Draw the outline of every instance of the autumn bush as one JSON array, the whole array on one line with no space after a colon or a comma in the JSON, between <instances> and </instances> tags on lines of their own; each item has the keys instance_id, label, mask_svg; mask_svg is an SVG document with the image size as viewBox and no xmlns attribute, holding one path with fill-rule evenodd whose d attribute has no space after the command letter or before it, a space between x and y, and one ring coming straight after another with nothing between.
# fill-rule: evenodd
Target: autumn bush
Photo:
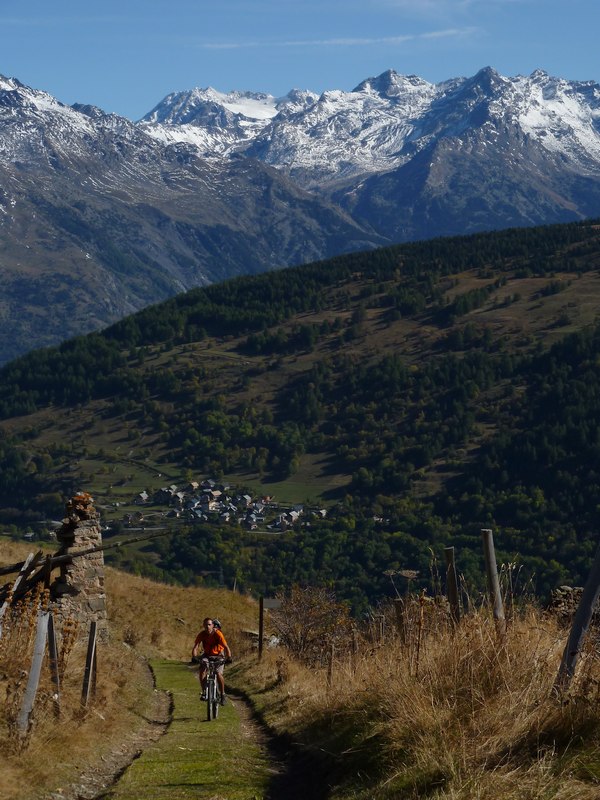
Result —
<instances>
[{"instance_id":1,"label":"autumn bush","mask_svg":"<svg viewBox=\"0 0 600 800\"><path fill-rule=\"evenodd\" d=\"M322 587L301 587L295 584L288 594L278 596L282 606L271 614L272 627L281 644L294 656L305 663L322 665L326 664L332 648L347 649L352 636L352 622L347 604L338 602L333 591Z\"/></svg>"},{"instance_id":2,"label":"autumn bush","mask_svg":"<svg viewBox=\"0 0 600 800\"><path fill-rule=\"evenodd\" d=\"M280 652L267 652L263 661L236 678L249 686L266 720L278 731L286 731L318 752L329 752L328 779L337 786L334 797L358 800L429 797L444 800L532 799L589 800L600 797L600 662L596 649L590 644L581 658L576 679L564 696L557 696L553 688L567 633L553 617L528 604L510 618L506 639L500 641L487 607L473 610L455 627L443 604L416 596L405 603L411 614L406 629L388 625L382 641L375 636L371 625L362 627L359 652L337 650L328 686L327 671Z\"/></svg>"}]
</instances>

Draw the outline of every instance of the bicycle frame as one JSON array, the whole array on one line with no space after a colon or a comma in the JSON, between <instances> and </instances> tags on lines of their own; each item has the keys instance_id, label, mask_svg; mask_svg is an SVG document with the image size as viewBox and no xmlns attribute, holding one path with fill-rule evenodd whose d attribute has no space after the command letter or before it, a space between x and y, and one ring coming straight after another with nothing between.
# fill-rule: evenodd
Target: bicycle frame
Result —
<instances>
[{"instance_id":1,"label":"bicycle frame","mask_svg":"<svg viewBox=\"0 0 600 800\"><path fill-rule=\"evenodd\" d=\"M208 659L208 669L206 683L207 721L218 718L220 700L221 700L217 677L217 667L224 663L224 659L219 657L212 657Z\"/></svg>"}]
</instances>

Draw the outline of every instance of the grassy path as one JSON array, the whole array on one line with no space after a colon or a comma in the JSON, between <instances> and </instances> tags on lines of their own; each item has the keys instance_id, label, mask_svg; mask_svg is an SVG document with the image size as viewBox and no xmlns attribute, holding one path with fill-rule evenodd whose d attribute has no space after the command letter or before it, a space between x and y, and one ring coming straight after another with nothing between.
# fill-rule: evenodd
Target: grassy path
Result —
<instances>
[{"instance_id":1,"label":"grassy path","mask_svg":"<svg viewBox=\"0 0 600 800\"><path fill-rule=\"evenodd\" d=\"M181 798L209 798L213 800L263 800L269 781L269 768L268 755L256 740L252 727L245 723L239 713L241 701L234 700L221 710L217 721L206 722L206 704L199 701L199 687L196 674L181 662L157 661L152 663L156 678L157 688L171 693L174 706L172 722L166 734L148 748L126 771L118 782L103 797L112 800L174 800Z\"/></svg>"}]
</instances>

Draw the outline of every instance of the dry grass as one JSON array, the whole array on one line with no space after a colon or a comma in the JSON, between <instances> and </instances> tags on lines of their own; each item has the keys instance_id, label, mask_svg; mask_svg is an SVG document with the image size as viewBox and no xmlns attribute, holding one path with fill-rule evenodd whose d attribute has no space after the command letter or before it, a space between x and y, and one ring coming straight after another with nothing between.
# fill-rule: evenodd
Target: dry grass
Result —
<instances>
[{"instance_id":1,"label":"dry grass","mask_svg":"<svg viewBox=\"0 0 600 800\"><path fill-rule=\"evenodd\" d=\"M106 568L106 584L110 639L108 644L98 643L98 678L96 699L87 711L82 711L80 702L87 645L85 637L72 637L69 646L69 626L57 632L58 647L64 650L60 718L55 717L49 666L44 664L30 733L23 738L17 731L15 721L20 708L29 670L38 608L48 601L42 593L29 597L26 603L6 617L0 650L0 800L39 798L72 782L134 737L156 712L156 697L146 658L160 656L185 662L189 659L194 638L205 615L221 617L234 652L241 650L240 630L256 627L257 606L249 599L226 591L187 589L161 584ZM24 558L29 550L28 546L4 540L0 550L0 563L14 563Z\"/></svg>"},{"instance_id":2,"label":"dry grass","mask_svg":"<svg viewBox=\"0 0 600 800\"><path fill-rule=\"evenodd\" d=\"M98 647L98 679L95 700L86 710L80 704L87 644L86 640L76 637L76 627L67 620L64 627L57 632L60 651L61 676L60 717L56 716L52 685L47 664L43 668L29 731L21 734L16 723L27 681L39 598L34 595L24 605L5 617L5 625L0 645L0 693L5 698L0 715L0 750L2 757L0 799L37 797L48 787L58 787L79 777L89 762L102 757L141 725L144 716L151 716L153 703L152 680L143 662L135 652L120 641ZM46 604L42 595L41 605Z\"/></svg>"},{"instance_id":3,"label":"dry grass","mask_svg":"<svg viewBox=\"0 0 600 800\"><path fill-rule=\"evenodd\" d=\"M332 690L325 692L325 672L312 670L280 654L268 653L262 663L237 678L252 685L255 699L269 723L335 755L337 798L437 798L447 800L476 800L542 798L591 800L600 797L600 663L594 651L588 651L568 696L558 701L551 692L566 637L554 620L529 607L510 627L504 647L499 647L492 621L483 610L465 619L456 631L440 623L440 616L425 625L417 664L414 644L390 635L387 643L373 648L365 641L358 657L344 656L334 664Z\"/></svg>"},{"instance_id":4,"label":"dry grass","mask_svg":"<svg viewBox=\"0 0 600 800\"><path fill-rule=\"evenodd\" d=\"M202 627L202 619L207 616L217 617L223 622L224 632L233 651L239 653L242 646L241 630L258 628L258 609L256 601L228 590L177 587L124 573L114 569L106 568L106 586L109 620L112 634L133 646L146 657L158 657L186 660L190 658L193 642L196 634Z\"/></svg>"},{"instance_id":5,"label":"dry grass","mask_svg":"<svg viewBox=\"0 0 600 800\"><path fill-rule=\"evenodd\" d=\"M385 642L378 642L374 631L362 633L356 655L337 647L331 687L328 691L325 668L308 668L281 649L267 650L260 664L252 657L230 670L228 679L247 690L271 727L303 741L328 758L329 777L336 786L331 800L390 800L394 798L436 798L440 800L588 800L600 798L600 661L591 644L580 663L576 682L559 702L551 693L566 636L554 619L529 606L512 619L504 646L499 646L493 623L485 609L473 612L454 631L442 606L417 600L407 606L402 639L396 631L394 615L388 615ZM22 685L19 671L28 668L34 604L20 615L18 641L7 656L8 637L3 637L0 654L2 766L0 770L0 800L37 798L76 777L98 759L128 739L153 712L154 693L144 657L158 656L186 661L202 617L209 614L222 617L235 654L243 650L239 630L256 627L256 605L232 592L172 587L106 569L111 643L100 647L98 699L85 715L79 709L85 642L77 642L66 659L61 720L54 719L49 680L46 672L28 750L19 751L10 726ZM2 561L11 562L23 558L23 546L2 546Z\"/></svg>"}]
</instances>

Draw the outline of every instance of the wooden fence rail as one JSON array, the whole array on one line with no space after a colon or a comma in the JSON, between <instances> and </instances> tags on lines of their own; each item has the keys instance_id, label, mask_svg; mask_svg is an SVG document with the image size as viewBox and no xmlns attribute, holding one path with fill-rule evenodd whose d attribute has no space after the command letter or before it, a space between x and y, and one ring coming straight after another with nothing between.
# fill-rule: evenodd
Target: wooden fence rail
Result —
<instances>
[{"instance_id":1,"label":"wooden fence rail","mask_svg":"<svg viewBox=\"0 0 600 800\"><path fill-rule=\"evenodd\" d=\"M6 592L6 598L0 608L0 639L2 634L3 619L11 600L24 577L29 571L32 561L35 561L36 556L31 552L25 561L21 562L19 575L15 580L12 586L9 586Z\"/></svg>"},{"instance_id":2,"label":"wooden fence rail","mask_svg":"<svg viewBox=\"0 0 600 800\"><path fill-rule=\"evenodd\" d=\"M173 535L176 531L168 529L142 536L134 537L128 539L95 546L81 551L74 552L54 556L50 556L49 561L53 568L63 563L67 563L72 559L98 552L167 535ZM0 568L0 576L9 574L21 571L27 561L23 561L8 565ZM37 555L44 557L40 550Z\"/></svg>"}]
</instances>

